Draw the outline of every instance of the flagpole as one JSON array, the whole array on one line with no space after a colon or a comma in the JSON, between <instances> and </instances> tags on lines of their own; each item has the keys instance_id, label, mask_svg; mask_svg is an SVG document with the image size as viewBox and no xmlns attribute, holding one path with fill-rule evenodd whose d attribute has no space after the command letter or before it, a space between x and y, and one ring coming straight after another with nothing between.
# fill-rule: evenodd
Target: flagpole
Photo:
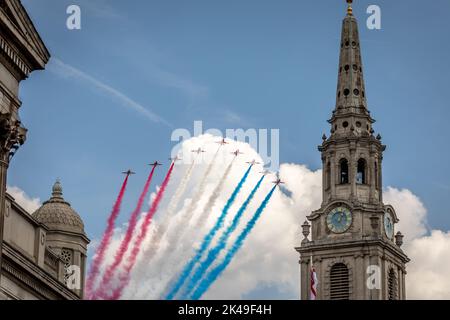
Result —
<instances>
[{"instance_id":1,"label":"flagpole","mask_svg":"<svg viewBox=\"0 0 450 320\"><path fill-rule=\"evenodd\" d=\"M313 273L313 255L311 251L310 260L311 264L310 269L310 273L309 271L310 277L309 289L310 293L310 300L312 300L312 289Z\"/></svg>"}]
</instances>

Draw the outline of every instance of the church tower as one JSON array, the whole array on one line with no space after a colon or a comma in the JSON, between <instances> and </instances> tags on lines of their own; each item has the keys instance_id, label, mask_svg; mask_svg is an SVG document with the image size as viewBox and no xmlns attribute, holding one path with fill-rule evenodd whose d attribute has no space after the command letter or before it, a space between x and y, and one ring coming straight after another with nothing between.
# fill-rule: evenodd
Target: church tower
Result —
<instances>
[{"instance_id":1,"label":"church tower","mask_svg":"<svg viewBox=\"0 0 450 320\"><path fill-rule=\"evenodd\" d=\"M347 14L343 21L342 28L336 97L336 106L329 121L331 126L330 137L323 136L323 142L319 149L321 153L323 165L323 199L321 207L310 215L302 226L304 238L300 247L295 249L300 253L301 277L301 299L310 299L311 270L313 265L318 280L317 299L362 299L366 300L405 299L405 264L410 260L400 248L404 238L400 232L394 233L398 219L393 207L383 203L382 192L382 159L386 146L382 144L380 135L374 136L373 125L375 121L368 110L357 21L353 15L351 4L353 0L347 0L348 5Z\"/></svg>"}]
</instances>

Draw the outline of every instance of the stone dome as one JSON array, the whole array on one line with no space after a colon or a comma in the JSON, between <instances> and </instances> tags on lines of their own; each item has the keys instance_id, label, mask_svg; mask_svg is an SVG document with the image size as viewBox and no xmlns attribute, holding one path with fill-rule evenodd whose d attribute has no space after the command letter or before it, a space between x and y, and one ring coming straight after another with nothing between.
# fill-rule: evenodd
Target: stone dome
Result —
<instances>
[{"instance_id":1,"label":"stone dome","mask_svg":"<svg viewBox=\"0 0 450 320\"><path fill-rule=\"evenodd\" d=\"M44 203L39 209L35 211L33 215L35 219L47 226L50 230L59 231L66 231L78 233L84 235L84 224L81 218L78 214L63 197L61 182L58 179L53 186L52 191L52 197Z\"/></svg>"}]
</instances>

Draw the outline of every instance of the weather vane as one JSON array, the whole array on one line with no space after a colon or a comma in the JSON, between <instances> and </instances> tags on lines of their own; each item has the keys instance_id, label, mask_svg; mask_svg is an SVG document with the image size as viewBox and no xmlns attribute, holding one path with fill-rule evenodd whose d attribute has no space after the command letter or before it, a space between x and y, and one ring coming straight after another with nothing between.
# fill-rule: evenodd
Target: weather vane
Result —
<instances>
[{"instance_id":1,"label":"weather vane","mask_svg":"<svg viewBox=\"0 0 450 320\"><path fill-rule=\"evenodd\" d=\"M353 0L346 0L346 1L348 5L348 7L347 11L348 15L352 15L353 12L352 7Z\"/></svg>"}]
</instances>

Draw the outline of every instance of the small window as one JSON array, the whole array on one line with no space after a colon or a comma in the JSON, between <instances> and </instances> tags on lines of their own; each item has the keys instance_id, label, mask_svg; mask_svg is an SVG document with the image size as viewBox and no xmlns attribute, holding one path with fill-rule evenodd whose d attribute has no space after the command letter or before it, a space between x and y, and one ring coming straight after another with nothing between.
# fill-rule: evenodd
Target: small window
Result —
<instances>
[{"instance_id":1,"label":"small window","mask_svg":"<svg viewBox=\"0 0 450 320\"><path fill-rule=\"evenodd\" d=\"M349 182L349 171L348 162L346 159L342 159L340 162L340 184L348 184Z\"/></svg>"},{"instance_id":2,"label":"small window","mask_svg":"<svg viewBox=\"0 0 450 320\"><path fill-rule=\"evenodd\" d=\"M350 42L348 41L347 42L346 40L345 45L347 48L350 44Z\"/></svg>"},{"instance_id":3,"label":"small window","mask_svg":"<svg viewBox=\"0 0 450 320\"><path fill-rule=\"evenodd\" d=\"M361 122L359 121L356 122L356 127L359 128L362 126Z\"/></svg>"},{"instance_id":4,"label":"small window","mask_svg":"<svg viewBox=\"0 0 450 320\"><path fill-rule=\"evenodd\" d=\"M349 126L349 123L346 121L343 122L343 127L346 128Z\"/></svg>"},{"instance_id":5,"label":"small window","mask_svg":"<svg viewBox=\"0 0 450 320\"><path fill-rule=\"evenodd\" d=\"M359 90L358 89L354 89L353 93L354 93L355 96L358 96L359 94Z\"/></svg>"},{"instance_id":6,"label":"small window","mask_svg":"<svg viewBox=\"0 0 450 320\"><path fill-rule=\"evenodd\" d=\"M341 95L341 91L339 91L338 93L338 97L339 99Z\"/></svg>"},{"instance_id":7,"label":"small window","mask_svg":"<svg viewBox=\"0 0 450 320\"><path fill-rule=\"evenodd\" d=\"M345 65L344 70L347 71L351 68L350 67L349 65Z\"/></svg>"},{"instance_id":8,"label":"small window","mask_svg":"<svg viewBox=\"0 0 450 320\"><path fill-rule=\"evenodd\" d=\"M358 68L356 64L353 65L353 70L356 71L358 70Z\"/></svg>"},{"instance_id":9,"label":"small window","mask_svg":"<svg viewBox=\"0 0 450 320\"><path fill-rule=\"evenodd\" d=\"M350 90L348 89L344 89L344 95L347 96L350 94Z\"/></svg>"},{"instance_id":10,"label":"small window","mask_svg":"<svg viewBox=\"0 0 450 320\"><path fill-rule=\"evenodd\" d=\"M356 46L356 42L354 40L352 43L353 48L354 47Z\"/></svg>"},{"instance_id":11,"label":"small window","mask_svg":"<svg viewBox=\"0 0 450 320\"><path fill-rule=\"evenodd\" d=\"M358 159L357 173L356 180L357 184L365 184L367 183L366 178L366 162L364 159L360 159L359 161Z\"/></svg>"}]
</instances>

